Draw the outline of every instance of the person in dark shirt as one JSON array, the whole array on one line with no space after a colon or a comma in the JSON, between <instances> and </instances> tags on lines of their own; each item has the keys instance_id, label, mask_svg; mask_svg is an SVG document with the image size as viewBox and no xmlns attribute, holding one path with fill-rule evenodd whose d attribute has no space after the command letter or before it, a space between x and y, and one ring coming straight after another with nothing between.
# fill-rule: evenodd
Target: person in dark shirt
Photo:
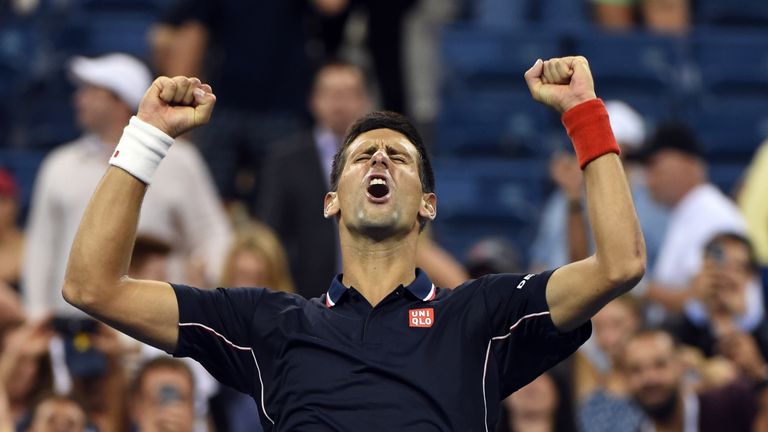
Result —
<instances>
[{"instance_id":1,"label":"person in dark shirt","mask_svg":"<svg viewBox=\"0 0 768 432\"><path fill-rule=\"evenodd\" d=\"M179 285L124 277L142 198L156 168L175 137L209 121L216 98L211 88L195 78L158 78L145 95L137 116L130 121L86 212L72 250L62 295L72 304L135 337L176 355L197 358L216 378L256 399L264 430L494 430L500 401L572 353L591 333L590 317L611 299L632 288L645 273L644 243L603 103L595 95L591 72L583 56L536 62L524 75L534 99L560 111L584 171L592 224L595 231L596 255L537 275L496 274L469 281L452 290L437 288L415 264L416 248L421 231L436 215L435 179L421 137L405 118L392 112L375 112L362 117L352 126L334 160L329 191L324 198L324 215L338 220L343 273L333 278L326 293L309 301L298 295L257 288L203 290Z\"/></svg>"}]
</instances>

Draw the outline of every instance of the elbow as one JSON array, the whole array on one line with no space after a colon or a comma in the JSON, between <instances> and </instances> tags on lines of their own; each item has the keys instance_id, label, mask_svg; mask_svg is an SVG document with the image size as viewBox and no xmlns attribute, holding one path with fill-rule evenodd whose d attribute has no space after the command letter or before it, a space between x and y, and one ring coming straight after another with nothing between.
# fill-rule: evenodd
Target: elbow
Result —
<instances>
[{"instance_id":1,"label":"elbow","mask_svg":"<svg viewBox=\"0 0 768 432\"><path fill-rule=\"evenodd\" d=\"M104 291L88 284L77 282L67 279L65 279L62 289L62 296L67 303L87 313L95 310L100 299L97 294Z\"/></svg>"},{"instance_id":2,"label":"elbow","mask_svg":"<svg viewBox=\"0 0 768 432\"><path fill-rule=\"evenodd\" d=\"M606 276L610 286L614 287L622 293L629 291L641 281L645 274L646 270L646 260L643 258L628 260L619 265L615 265L607 269Z\"/></svg>"}]
</instances>

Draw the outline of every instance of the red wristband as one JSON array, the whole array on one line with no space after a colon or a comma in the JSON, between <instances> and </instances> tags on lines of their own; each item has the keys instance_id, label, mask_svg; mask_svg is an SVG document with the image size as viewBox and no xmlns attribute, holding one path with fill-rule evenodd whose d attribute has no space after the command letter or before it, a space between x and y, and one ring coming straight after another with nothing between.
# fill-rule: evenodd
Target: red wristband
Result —
<instances>
[{"instance_id":1,"label":"red wristband","mask_svg":"<svg viewBox=\"0 0 768 432\"><path fill-rule=\"evenodd\" d=\"M574 147L581 169L585 168L587 164L605 154L612 153L620 155L620 150L612 131L609 121L609 117L602 100L598 98L581 103L565 112L562 116L562 122L565 127Z\"/></svg>"}]
</instances>

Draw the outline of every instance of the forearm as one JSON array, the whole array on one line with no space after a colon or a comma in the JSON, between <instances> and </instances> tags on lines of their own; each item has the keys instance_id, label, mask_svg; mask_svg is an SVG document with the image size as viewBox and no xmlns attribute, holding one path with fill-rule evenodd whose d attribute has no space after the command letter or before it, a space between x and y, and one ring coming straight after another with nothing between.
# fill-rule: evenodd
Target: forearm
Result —
<instances>
[{"instance_id":1,"label":"forearm","mask_svg":"<svg viewBox=\"0 0 768 432\"><path fill-rule=\"evenodd\" d=\"M108 299L119 286L119 281L127 272L136 232L140 208L146 189L146 185L120 168L110 167L98 186L83 216L72 246L65 277L64 294L67 301L87 312L98 302Z\"/></svg>"},{"instance_id":2,"label":"forearm","mask_svg":"<svg viewBox=\"0 0 768 432\"><path fill-rule=\"evenodd\" d=\"M585 219L585 213L580 199L576 199L568 198L567 221L567 234L569 258L569 262L575 262L586 258L589 254L589 240L587 222Z\"/></svg>"},{"instance_id":3,"label":"forearm","mask_svg":"<svg viewBox=\"0 0 768 432\"><path fill-rule=\"evenodd\" d=\"M644 241L632 200L630 190L619 157L615 154L606 154L590 162L584 169L589 216L592 226L596 249L595 255L598 267L603 276L613 287L629 289L638 282L644 273L646 260Z\"/></svg>"}]
</instances>

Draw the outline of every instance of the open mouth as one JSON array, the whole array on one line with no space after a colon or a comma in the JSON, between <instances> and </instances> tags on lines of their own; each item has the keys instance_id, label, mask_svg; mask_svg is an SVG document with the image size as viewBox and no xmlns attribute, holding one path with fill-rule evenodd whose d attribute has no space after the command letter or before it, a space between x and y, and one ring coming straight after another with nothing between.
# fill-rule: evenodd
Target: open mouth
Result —
<instances>
[{"instance_id":1,"label":"open mouth","mask_svg":"<svg viewBox=\"0 0 768 432\"><path fill-rule=\"evenodd\" d=\"M381 177L371 177L368 185L366 190L369 197L372 201L377 202L383 202L387 200L390 190L386 179Z\"/></svg>"}]
</instances>

